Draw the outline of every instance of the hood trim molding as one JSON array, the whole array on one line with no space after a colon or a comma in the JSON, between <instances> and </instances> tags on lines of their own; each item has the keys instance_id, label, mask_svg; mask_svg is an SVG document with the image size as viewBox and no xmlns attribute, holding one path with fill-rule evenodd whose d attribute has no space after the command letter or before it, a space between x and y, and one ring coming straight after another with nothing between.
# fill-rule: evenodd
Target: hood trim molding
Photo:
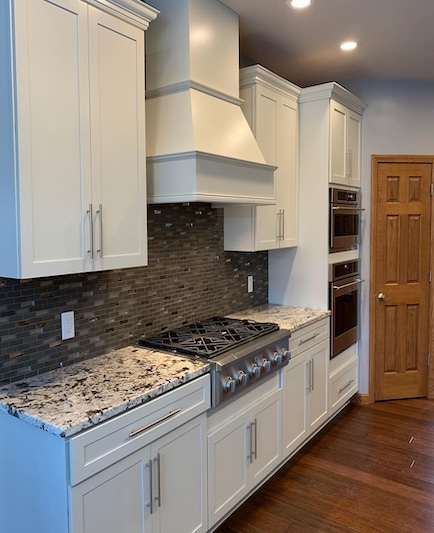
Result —
<instances>
[{"instance_id":1,"label":"hood trim molding","mask_svg":"<svg viewBox=\"0 0 434 533\"><path fill-rule=\"evenodd\" d=\"M241 106L244 102L241 98L237 98L208 86L192 80L187 80L185 81L165 86L161 88L148 90L146 93L146 99L148 100L162 96L166 96L172 94L186 91L193 89L203 93L220 99L236 105Z\"/></svg>"}]
</instances>

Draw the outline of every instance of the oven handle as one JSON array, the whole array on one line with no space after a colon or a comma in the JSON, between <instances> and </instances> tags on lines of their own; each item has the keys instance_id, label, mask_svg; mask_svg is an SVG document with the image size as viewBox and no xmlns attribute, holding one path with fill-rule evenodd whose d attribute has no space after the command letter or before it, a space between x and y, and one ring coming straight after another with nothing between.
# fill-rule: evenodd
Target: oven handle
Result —
<instances>
[{"instance_id":1,"label":"oven handle","mask_svg":"<svg viewBox=\"0 0 434 533\"><path fill-rule=\"evenodd\" d=\"M334 285L331 287L335 290L337 290L349 287L355 285L359 284L365 281L365 280L357 278L352 282L344 284L339 286L338 285Z\"/></svg>"},{"instance_id":2,"label":"oven handle","mask_svg":"<svg viewBox=\"0 0 434 533\"><path fill-rule=\"evenodd\" d=\"M365 211L365 208L360 208L352 206L353 207L347 206L332 206L332 210L343 210L360 211Z\"/></svg>"}]
</instances>

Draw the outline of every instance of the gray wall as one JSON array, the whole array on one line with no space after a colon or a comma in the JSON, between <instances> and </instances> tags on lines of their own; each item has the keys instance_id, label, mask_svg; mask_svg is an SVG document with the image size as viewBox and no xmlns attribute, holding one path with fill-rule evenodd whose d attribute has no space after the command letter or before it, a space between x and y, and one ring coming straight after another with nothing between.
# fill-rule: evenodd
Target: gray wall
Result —
<instances>
[{"instance_id":1,"label":"gray wall","mask_svg":"<svg viewBox=\"0 0 434 533\"><path fill-rule=\"evenodd\" d=\"M212 209L208 204L148 206L149 267L27 280L22 281L0 278L0 381L8 382L45 372L53 368L89 358L136 342L142 333L155 334L165 329L172 329L184 324L213 316L223 315L267 302L268 294L268 253L225 253L223 249L223 209ZM75 311L76 338L61 342L60 313L69 310ZM247 294L247 275L254 275L254 293Z\"/></svg>"},{"instance_id":2,"label":"gray wall","mask_svg":"<svg viewBox=\"0 0 434 533\"><path fill-rule=\"evenodd\" d=\"M369 382L369 278L370 246L370 211L371 189L371 155L376 154L414 154L434 155L434 81L421 82L376 80L360 80L346 83L345 87L366 102L368 106L364 114L362 130L362 184L363 206L366 210L363 219L361 255L362 259L362 276L367 282L363 285L361 318L362 326L359 348L360 359L360 392L368 392Z\"/></svg>"}]
</instances>

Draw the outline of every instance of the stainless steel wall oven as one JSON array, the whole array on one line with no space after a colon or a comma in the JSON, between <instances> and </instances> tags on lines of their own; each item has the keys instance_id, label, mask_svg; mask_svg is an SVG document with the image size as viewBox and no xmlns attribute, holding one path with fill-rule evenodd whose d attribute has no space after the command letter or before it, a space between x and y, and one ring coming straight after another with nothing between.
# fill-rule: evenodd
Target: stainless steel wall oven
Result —
<instances>
[{"instance_id":1,"label":"stainless steel wall oven","mask_svg":"<svg viewBox=\"0 0 434 533\"><path fill-rule=\"evenodd\" d=\"M359 241L360 215L363 210L360 204L360 192L334 188L330 188L330 197L329 246L330 252L336 252L355 248Z\"/></svg>"},{"instance_id":2,"label":"stainless steel wall oven","mask_svg":"<svg viewBox=\"0 0 434 533\"><path fill-rule=\"evenodd\" d=\"M336 263L330 265L330 298L331 320L331 358L335 357L357 341L359 329L359 313L360 285L363 280L359 278L359 260Z\"/></svg>"}]
</instances>

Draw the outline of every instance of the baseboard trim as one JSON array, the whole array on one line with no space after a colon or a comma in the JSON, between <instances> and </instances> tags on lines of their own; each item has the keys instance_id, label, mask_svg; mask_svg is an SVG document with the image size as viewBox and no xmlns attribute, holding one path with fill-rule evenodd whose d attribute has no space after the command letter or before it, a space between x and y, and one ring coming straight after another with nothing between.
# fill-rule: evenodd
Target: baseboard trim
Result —
<instances>
[{"instance_id":1,"label":"baseboard trim","mask_svg":"<svg viewBox=\"0 0 434 533\"><path fill-rule=\"evenodd\" d=\"M358 393L352 398L351 402L356 404L359 405L368 405L372 404L370 396L368 393Z\"/></svg>"}]
</instances>

